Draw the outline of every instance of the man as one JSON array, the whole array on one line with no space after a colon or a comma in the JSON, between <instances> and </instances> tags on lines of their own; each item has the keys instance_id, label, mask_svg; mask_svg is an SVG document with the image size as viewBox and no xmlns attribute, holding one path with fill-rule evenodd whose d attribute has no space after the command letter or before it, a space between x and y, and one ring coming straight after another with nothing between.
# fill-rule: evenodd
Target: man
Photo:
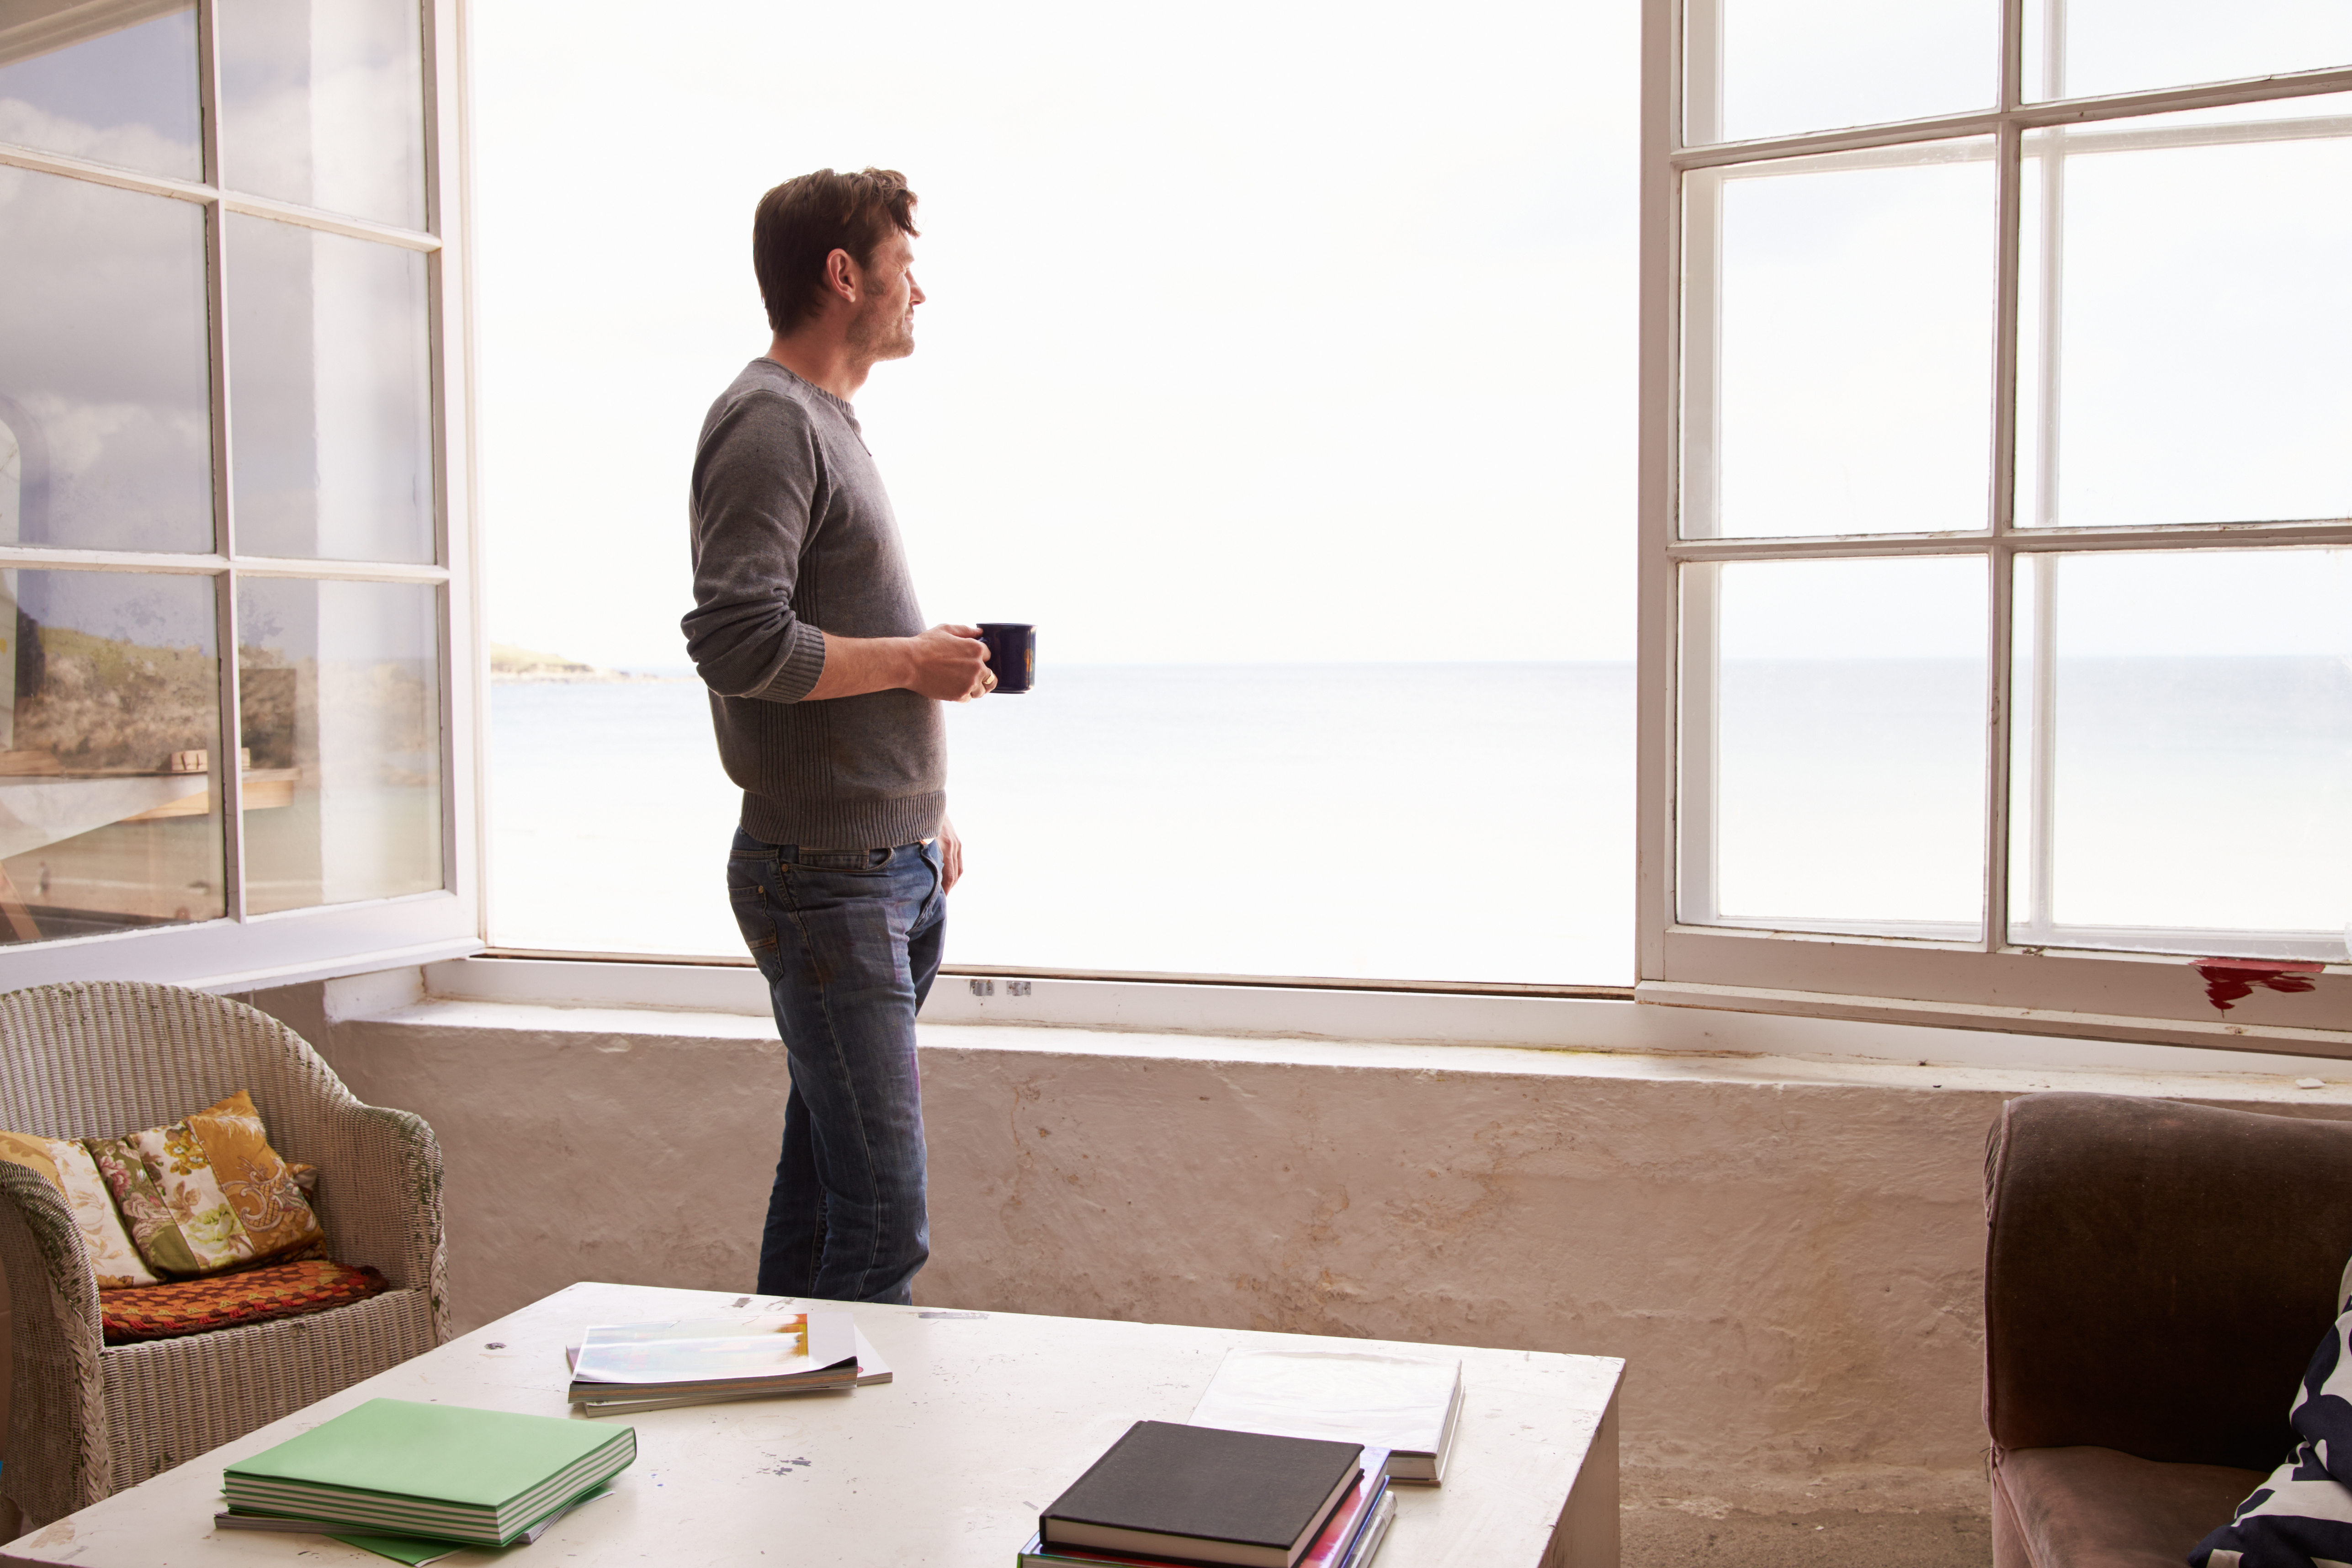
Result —
<instances>
[{"instance_id":1,"label":"man","mask_svg":"<svg viewBox=\"0 0 2352 1568\"><path fill-rule=\"evenodd\" d=\"M697 608L683 620L689 654L709 688L721 761L745 797L727 877L734 910L770 992L791 1071L781 1152L763 1234L757 1288L763 1294L908 1303L911 1278L928 1258L925 1165L913 1021L940 965L947 892L961 876L961 847L945 816L942 702L968 700L994 687L976 627L923 625L891 509L850 404L875 363L912 353L912 310L925 299L911 272L915 197L898 173L871 169L850 175L822 169L768 191L756 208L753 262L774 339L712 405L698 444L689 500Z\"/></svg>"}]
</instances>

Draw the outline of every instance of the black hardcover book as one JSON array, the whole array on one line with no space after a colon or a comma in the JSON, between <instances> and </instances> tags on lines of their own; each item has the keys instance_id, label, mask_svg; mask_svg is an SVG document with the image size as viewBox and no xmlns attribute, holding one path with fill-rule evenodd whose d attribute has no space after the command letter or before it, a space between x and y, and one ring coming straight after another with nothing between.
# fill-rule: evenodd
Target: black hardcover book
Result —
<instances>
[{"instance_id":1,"label":"black hardcover book","mask_svg":"<svg viewBox=\"0 0 2352 1568\"><path fill-rule=\"evenodd\" d=\"M1360 1472L1360 1444L1278 1436L1153 1421L1139 1422L1040 1516L1040 1534L1046 1543L1100 1548L1246 1568L1291 1568Z\"/></svg>"}]
</instances>

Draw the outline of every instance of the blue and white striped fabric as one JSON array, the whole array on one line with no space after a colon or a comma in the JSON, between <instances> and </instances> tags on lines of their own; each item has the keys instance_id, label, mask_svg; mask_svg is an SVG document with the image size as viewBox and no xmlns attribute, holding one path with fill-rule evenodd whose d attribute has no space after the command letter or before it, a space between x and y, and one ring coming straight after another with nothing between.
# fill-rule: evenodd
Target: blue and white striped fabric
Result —
<instances>
[{"instance_id":1,"label":"blue and white striped fabric","mask_svg":"<svg viewBox=\"0 0 2352 1568\"><path fill-rule=\"evenodd\" d=\"M2290 1423L2301 1440L2293 1456L2241 1504L2232 1521L2210 1533L2188 1557L2192 1568L2352 1568L2352 1300L2345 1300L2345 1310L2315 1352L2291 1408Z\"/></svg>"}]
</instances>

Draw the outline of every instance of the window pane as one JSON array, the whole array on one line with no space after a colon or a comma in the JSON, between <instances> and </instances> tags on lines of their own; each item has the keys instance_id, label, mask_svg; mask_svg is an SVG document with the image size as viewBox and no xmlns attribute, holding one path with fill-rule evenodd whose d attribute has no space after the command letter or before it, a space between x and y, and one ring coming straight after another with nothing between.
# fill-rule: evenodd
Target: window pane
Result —
<instances>
[{"instance_id":1,"label":"window pane","mask_svg":"<svg viewBox=\"0 0 2352 1568\"><path fill-rule=\"evenodd\" d=\"M221 752L214 586L209 577L11 570L0 575L0 941L21 942L218 918L226 911L218 791L210 771Z\"/></svg>"},{"instance_id":2,"label":"window pane","mask_svg":"<svg viewBox=\"0 0 2352 1568\"><path fill-rule=\"evenodd\" d=\"M2020 943L2342 961L2352 918L2352 548L2025 556L2019 563L2014 684L2017 702L2011 941Z\"/></svg>"},{"instance_id":3,"label":"window pane","mask_svg":"<svg viewBox=\"0 0 2352 1568\"><path fill-rule=\"evenodd\" d=\"M1682 921L1966 940L1981 936L1986 684L1987 572L1980 557L1706 563L1684 567L1678 917Z\"/></svg>"},{"instance_id":4,"label":"window pane","mask_svg":"<svg viewBox=\"0 0 2352 1568\"><path fill-rule=\"evenodd\" d=\"M193 204L0 166L0 504L6 542L85 548L203 552L213 544L208 376L201 209Z\"/></svg>"},{"instance_id":5,"label":"window pane","mask_svg":"<svg viewBox=\"0 0 2352 1568\"><path fill-rule=\"evenodd\" d=\"M1998 91L1998 0L1910 0L1896 5L1879 0L1687 0L1685 33L1685 141L1693 144L1805 132L1991 108Z\"/></svg>"},{"instance_id":6,"label":"window pane","mask_svg":"<svg viewBox=\"0 0 2352 1568\"><path fill-rule=\"evenodd\" d=\"M234 214L228 219L231 403L237 549L244 554L429 562L435 550L425 257L421 253Z\"/></svg>"},{"instance_id":7,"label":"window pane","mask_svg":"<svg viewBox=\"0 0 2352 1568\"><path fill-rule=\"evenodd\" d=\"M61 5L58 0L35 0L29 20L21 4L0 13L0 140L190 181L202 178L194 12L189 6L158 16L145 5L133 13L149 18L121 26L121 7Z\"/></svg>"},{"instance_id":8,"label":"window pane","mask_svg":"<svg viewBox=\"0 0 2352 1568\"><path fill-rule=\"evenodd\" d=\"M1991 144L1975 140L1689 174L1685 180L1681 532L1686 539L1978 530L1987 526L1995 244Z\"/></svg>"},{"instance_id":9,"label":"window pane","mask_svg":"<svg viewBox=\"0 0 2352 1568\"><path fill-rule=\"evenodd\" d=\"M2352 7L2338 0L2237 0L2221 6L2206 0L2025 0L2025 88L2028 100L2099 95L2352 65Z\"/></svg>"},{"instance_id":10,"label":"window pane","mask_svg":"<svg viewBox=\"0 0 2352 1568\"><path fill-rule=\"evenodd\" d=\"M683 531L667 543L704 409L767 338L743 239L761 190L821 165L901 168L920 195L919 350L875 371L855 405L902 529L928 619L1038 622L1038 688L949 710L949 800L970 864L950 903L950 963L1610 984L1632 980L1632 727L1635 6L1585 10L1467 0L1443 15L1384 5L1341 11L1212 0L1181 12L1026 0L987 8L915 0L893 13L889 92L856 71L804 73L778 95L774 59L867 58L869 16L740 4L683 9L652 29L550 28L526 6L478 7L477 155L501 218L481 251L492 617L499 640L612 669L683 672L677 616L691 601ZM499 944L745 955L718 877L739 801L712 753L707 692L690 681L501 682L492 689L492 922ZM658 158L638 216L584 256L572 232L622 162ZM1088 261L1059 271L1054 308L1036 308L1036 191L1058 188ZM1267 235L1298 280L1276 287L1223 236ZM1239 377L1209 342L1278 344L1278 371ZM619 75L646 95L618 117L603 85ZM571 782L582 754L613 761L593 793ZM1470 249L1466 290L1431 289Z\"/></svg>"},{"instance_id":11,"label":"window pane","mask_svg":"<svg viewBox=\"0 0 2352 1568\"><path fill-rule=\"evenodd\" d=\"M247 578L239 584L239 695L244 739L252 764L245 816L247 908L257 912L426 891L443 887L437 594L428 585Z\"/></svg>"},{"instance_id":12,"label":"window pane","mask_svg":"<svg viewBox=\"0 0 2352 1568\"><path fill-rule=\"evenodd\" d=\"M2244 110L2159 117L2030 134L2024 147L2017 519L2024 525L2108 526L2320 518L2352 515L2352 95L2298 100L2305 118L2250 123Z\"/></svg>"},{"instance_id":13,"label":"window pane","mask_svg":"<svg viewBox=\"0 0 2352 1568\"><path fill-rule=\"evenodd\" d=\"M219 19L224 180L232 188L412 228L425 226L421 10L415 0L221 0Z\"/></svg>"}]
</instances>

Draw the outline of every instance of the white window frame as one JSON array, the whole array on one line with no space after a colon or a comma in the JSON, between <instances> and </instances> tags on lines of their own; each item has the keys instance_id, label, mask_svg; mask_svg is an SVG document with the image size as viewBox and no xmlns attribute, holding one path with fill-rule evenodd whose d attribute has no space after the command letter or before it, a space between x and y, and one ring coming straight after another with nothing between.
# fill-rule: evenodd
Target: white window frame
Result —
<instances>
[{"instance_id":1,"label":"white window frame","mask_svg":"<svg viewBox=\"0 0 2352 1568\"><path fill-rule=\"evenodd\" d=\"M236 584L247 576L429 584L439 592L444 888L433 892L266 913L246 911L240 770L214 768L212 805L225 829L225 919L0 947L0 990L65 980L143 979L237 991L461 956L482 949L479 720L484 713L478 613L468 202L463 0L421 0L426 209L424 229L404 229L226 189L220 181L217 0L195 0L204 181L159 177L14 144L0 143L0 163L196 204L205 213L215 552L194 554L0 546L0 568L114 571L209 577L215 585L223 720L238 713L236 627ZM436 529L435 564L274 559L238 552L229 493L233 434L227 405L225 228L228 214L245 214L416 251L425 257Z\"/></svg>"},{"instance_id":2,"label":"white window frame","mask_svg":"<svg viewBox=\"0 0 2352 1568\"><path fill-rule=\"evenodd\" d=\"M1641 346L1638 1001L1672 1005L2352 1057L2352 964L2330 963L2307 994L2256 992L2224 1013L2207 1001L2204 980L2182 956L2013 945L2009 939L2011 602L2016 558L2042 552L2352 543L2352 521L2135 528L2016 527L2013 514L2021 168L2025 134L2037 128L2352 89L2352 67L2103 97L2029 103L2023 95L2023 0L2002 3L1998 106L1985 110L1831 132L1692 146L1683 143L1683 0L1643 0ZM1997 170L1999 258L1993 385L1992 499L1989 529L1973 532L1726 540L1677 538L1684 174L1695 170L1969 136L1991 138ZM1679 661L1685 651L1677 582L1686 563L1931 555L1981 558L1990 574L1984 935L1969 942L1915 940L1682 923L1676 919ZM1713 68L1694 57L1694 77Z\"/></svg>"}]
</instances>

